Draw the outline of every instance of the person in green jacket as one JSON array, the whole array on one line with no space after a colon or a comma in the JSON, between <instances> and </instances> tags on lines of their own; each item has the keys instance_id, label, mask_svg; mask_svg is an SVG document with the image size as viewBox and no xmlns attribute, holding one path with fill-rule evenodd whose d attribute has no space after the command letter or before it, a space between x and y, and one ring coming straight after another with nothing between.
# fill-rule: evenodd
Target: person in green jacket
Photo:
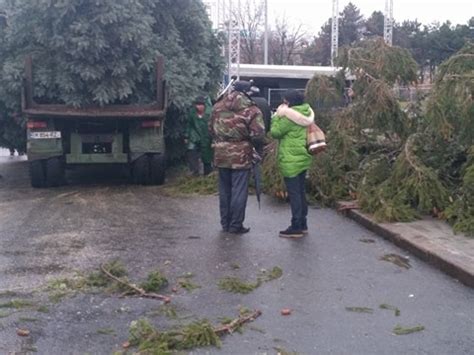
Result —
<instances>
[{"instance_id":1,"label":"person in green jacket","mask_svg":"<svg viewBox=\"0 0 474 355\"><path fill-rule=\"evenodd\" d=\"M213 171L212 167L213 153L211 145L212 141L208 131L208 122L209 122L212 110L211 100L201 96L194 100L193 105L188 114L187 121L187 125L185 135L185 143L187 146L187 151L186 155L189 168L193 176L198 176L200 169L199 159L201 159L203 164L204 175L207 175Z\"/></svg>"},{"instance_id":2,"label":"person in green jacket","mask_svg":"<svg viewBox=\"0 0 474 355\"><path fill-rule=\"evenodd\" d=\"M271 124L271 133L272 137L279 140L278 153L277 159L279 168L284 179L290 202L292 218L291 219L291 225L285 230L279 232L280 237L295 238L301 237L308 232L307 219L308 207L306 199L305 186L305 181L306 173L311 164L311 156L307 150L307 128L314 120L314 113L309 104L304 103L304 94L295 90L289 90L284 95L284 100L273 117Z\"/></svg>"}]
</instances>

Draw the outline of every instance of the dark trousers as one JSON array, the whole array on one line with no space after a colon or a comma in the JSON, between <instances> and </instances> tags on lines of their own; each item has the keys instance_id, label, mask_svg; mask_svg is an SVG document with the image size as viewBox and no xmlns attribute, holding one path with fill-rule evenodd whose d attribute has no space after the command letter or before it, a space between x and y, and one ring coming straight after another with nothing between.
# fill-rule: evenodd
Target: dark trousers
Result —
<instances>
[{"instance_id":1,"label":"dark trousers","mask_svg":"<svg viewBox=\"0 0 474 355\"><path fill-rule=\"evenodd\" d=\"M248 188L250 173L250 169L240 170L223 168L219 168L219 202L222 228L226 231L231 230L237 230L243 227L243 222L245 218L245 213L248 195Z\"/></svg>"},{"instance_id":2,"label":"dark trousers","mask_svg":"<svg viewBox=\"0 0 474 355\"><path fill-rule=\"evenodd\" d=\"M305 181L306 171L305 171L294 177L288 178L285 177L284 180L288 194L290 202L292 218L291 221L291 228L295 230L307 230L307 221L308 207L306 199L305 186Z\"/></svg>"},{"instance_id":3,"label":"dark trousers","mask_svg":"<svg viewBox=\"0 0 474 355\"><path fill-rule=\"evenodd\" d=\"M203 163L203 173L205 176L210 174L213 170L212 164L210 163Z\"/></svg>"},{"instance_id":4,"label":"dark trousers","mask_svg":"<svg viewBox=\"0 0 474 355\"><path fill-rule=\"evenodd\" d=\"M193 176L199 176L200 172L200 166L201 152L197 149L191 149L186 152L186 156L188 167ZM206 175L210 174L213 170L212 164L203 162L203 174Z\"/></svg>"},{"instance_id":5,"label":"dark trousers","mask_svg":"<svg viewBox=\"0 0 474 355\"><path fill-rule=\"evenodd\" d=\"M186 156L189 170L193 174L191 175L197 176L199 175L200 167L199 158L200 160L200 154L199 150L195 149L191 149L186 152Z\"/></svg>"}]
</instances>

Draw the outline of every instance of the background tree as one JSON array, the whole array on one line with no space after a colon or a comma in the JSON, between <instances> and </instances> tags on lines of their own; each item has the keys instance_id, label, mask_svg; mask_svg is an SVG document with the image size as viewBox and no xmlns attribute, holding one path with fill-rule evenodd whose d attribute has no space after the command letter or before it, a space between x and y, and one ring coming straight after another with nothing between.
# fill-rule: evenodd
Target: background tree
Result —
<instances>
[{"instance_id":1,"label":"background tree","mask_svg":"<svg viewBox=\"0 0 474 355\"><path fill-rule=\"evenodd\" d=\"M423 25L417 21L404 21L394 24L393 44L409 50L419 66L419 75L422 83L425 79L425 73L427 73L431 82L439 64L459 50L469 41L474 41L474 18L470 18L467 24L452 26L451 23ZM373 12L369 18L365 20L357 7L350 2L339 15L339 46L350 45L356 45L361 40L377 37L383 37L384 17L382 12L378 11ZM307 65L330 65L331 22L329 18L317 35L312 38L303 55L303 63Z\"/></svg>"},{"instance_id":2,"label":"background tree","mask_svg":"<svg viewBox=\"0 0 474 355\"><path fill-rule=\"evenodd\" d=\"M339 15L339 34L338 41L339 46L350 45L356 42L361 38L364 28L363 16L360 14L360 10L353 4L349 3ZM332 20L330 17L327 22L322 26L320 31L310 44L306 49L303 58L304 63L308 65L330 65L331 59L331 30Z\"/></svg>"},{"instance_id":3,"label":"background tree","mask_svg":"<svg viewBox=\"0 0 474 355\"><path fill-rule=\"evenodd\" d=\"M288 23L286 19L282 18L277 20L271 32L269 40L269 55L272 64L281 65L293 65L300 61L299 56L302 55L303 47L306 43L305 39L306 35L301 25L293 27Z\"/></svg>"},{"instance_id":4,"label":"background tree","mask_svg":"<svg viewBox=\"0 0 474 355\"><path fill-rule=\"evenodd\" d=\"M241 7L237 11L237 16L242 30L241 43L241 59L242 63L247 63L252 64L261 62L263 57L262 45L262 33L264 29L263 27L264 5L263 1L259 0L243 0Z\"/></svg>"},{"instance_id":5,"label":"background tree","mask_svg":"<svg viewBox=\"0 0 474 355\"><path fill-rule=\"evenodd\" d=\"M343 10L339 15L339 46L343 46L352 45L360 40L363 27L363 17L360 13L360 11L354 4L350 2Z\"/></svg>"},{"instance_id":6,"label":"background tree","mask_svg":"<svg viewBox=\"0 0 474 355\"><path fill-rule=\"evenodd\" d=\"M371 38L376 36L381 37L383 37L384 25L384 14L380 11L374 11L371 15L364 23L363 33L362 34L364 38Z\"/></svg>"},{"instance_id":7,"label":"background tree","mask_svg":"<svg viewBox=\"0 0 474 355\"><path fill-rule=\"evenodd\" d=\"M425 67L429 64L426 48L426 36L427 32L422 28L422 24L415 20L416 21L403 21L401 24L395 23L393 31L393 44L409 50L414 58L418 63L420 76L420 82L424 82Z\"/></svg>"},{"instance_id":8,"label":"background tree","mask_svg":"<svg viewBox=\"0 0 474 355\"><path fill-rule=\"evenodd\" d=\"M244 0L240 9L236 10L241 30L241 62L252 64L263 62L264 30L263 24L264 10L264 2L261 0ZM272 64L296 64L301 62L303 47L307 42L305 33L302 26L291 26L285 18L280 18L274 23L269 25L269 62Z\"/></svg>"},{"instance_id":9,"label":"background tree","mask_svg":"<svg viewBox=\"0 0 474 355\"><path fill-rule=\"evenodd\" d=\"M331 27L332 21L330 18L321 28L321 29L317 36L314 37L312 41L309 45L305 50L303 56L303 64L308 65L321 65L326 66L330 65L331 49Z\"/></svg>"},{"instance_id":10,"label":"background tree","mask_svg":"<svg viewBox=\"0 0 474 355\"><path fill-rule=\"evenodd\" d=\"M451 23L448 21L441 25L437 24L427 27L426 43L425 48L428 57L430 72L430 79L432 80L436 69L441 63L458 51L464 46L469 36L469 29L467 25L462 25L452 26Z\"/></svg>"}]
</instances>

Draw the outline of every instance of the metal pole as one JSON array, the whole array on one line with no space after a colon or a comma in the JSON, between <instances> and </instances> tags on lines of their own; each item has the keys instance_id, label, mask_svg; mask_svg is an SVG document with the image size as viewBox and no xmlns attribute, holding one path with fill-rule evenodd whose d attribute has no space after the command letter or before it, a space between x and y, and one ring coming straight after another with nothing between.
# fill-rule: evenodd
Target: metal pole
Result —
<instances>
[{"instance_id":1,"label":"metal pole","mask_svg":"<svg viewBox=\"0 0 474 355\"><path fill-rule=\"evenodd\" d=\"M393 0L385 0L385 4L384 25L384 39L387 44L391 46L392 45L393 35Z\"/></svg>"},{"instance_id":2,"label":"metal pole","mask_svg":"<svg viewBox=\"0 0 474 355\"><path fill-rule=\"evenodd\" d=\"M232 45L233 39L233 0L228 0L226 11L227 19L228 42L227 65L227 80L229 81L231 80L232 72L232 59L233 49Z\"/></svg>"},{"instance_id":3,"label":"metal pole","mask_svg":"<svg viewBox=\"0 0 474 355\"><path fill-rule=\"evenodd\" d=\"M338 0L333 0L332 18L331 31L331 66L335 66L335 60L337 56L338 52Z\"/></svg>"},{"instance_id":4,"label":"metal pole","mask_svg":"<svg viewBox=\"0 0 474 355\"><path fill-rule=\"evenodd\" d=\"M229 48L228 59L228 80L230 80L232 76L236 76L238 81L240 77L240 42L241 38L240 33L239 19L238 21L237 11L240 11L240 0L229 0L228 7L229 20L228 25L228 44Z\"/></svg>"},{"instance_id":5,"label":"metal pole","mask_svg":"<svg viewBox=\"0 0 474 355\"><path fill-rule=\"evenodd\" d=\"M264 64L267 65L268 63L268 0L264 0L265 22L264 41Z\"/></svg>"},{"instance_id":6,"label":"metal pole","mask_svg":"<svg viewBox=\"0 0 474 355\"><path fill-rule=\"evenodd\" d=\"M227 35L228 37L228 26L227 24L228 18L226 10L226 1L228 0L218 0L217 3L217 15L218 31ZM228 82L227 76L228 74L228 70L225 70L223 74L222 83L222 88L224 88ZM226 58L226 43L223 43L221 47L221 54L222 58Z\"/></svg>"}]
</instances>

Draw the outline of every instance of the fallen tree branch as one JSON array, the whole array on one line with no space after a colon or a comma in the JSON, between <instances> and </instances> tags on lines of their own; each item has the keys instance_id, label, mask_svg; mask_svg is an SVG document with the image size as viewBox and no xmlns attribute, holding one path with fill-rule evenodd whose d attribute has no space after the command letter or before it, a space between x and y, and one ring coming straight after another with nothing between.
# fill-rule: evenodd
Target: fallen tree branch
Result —
<instances>
[{"instance_id":1,"label":"fallen tree branch","mask_svg":"<svg viewBox=\"0 0 474 355\"><path fill-rule=\"evenodd\" d=\"M103 273L108 277L117 282L129 288L129 289L134 291L134 293L139 295L140 297L158 299L164 301L164 303L168 303L172 300L169 296L165 296L160 294L152 293L147 293L146 291L139 287L135 285L125 281L115 276L111 273L102 265L101 264L100 268ZM122 294L126 296L127 293Z\"/></svg>"},{"instance_id":2,"label":"fallen tree branch","mask_svg":"<svg viewBox=\"0 0 474 355\"><path fill-rule=\"evenodd\" d=\"M226 334L231 334L236 330L242 326L244 324L253 321L261 315L263 313L259 310L256 310L251 313L247 315L242 315L230 322L230 323L217 328L214 328L214 332L219 336L222 336Z\"/></svg>"}]
</instances>

